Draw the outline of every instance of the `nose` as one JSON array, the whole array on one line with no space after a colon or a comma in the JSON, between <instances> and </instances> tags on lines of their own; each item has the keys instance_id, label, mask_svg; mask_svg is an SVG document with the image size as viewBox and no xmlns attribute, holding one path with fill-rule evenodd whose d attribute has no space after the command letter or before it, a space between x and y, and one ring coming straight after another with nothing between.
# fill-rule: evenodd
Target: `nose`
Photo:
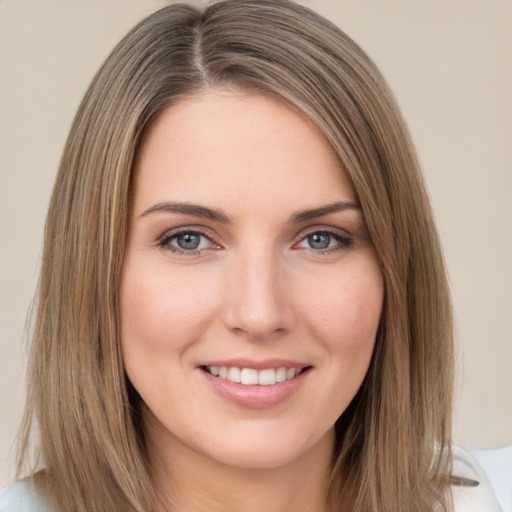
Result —
<instances>
[{"instance_id":1,"label":"nose","mask_svg":"<svg viewBox=\"0 0 512 512\"><path fill-rule=\"evenodd\" d=\"M286 271L275 256L259 252L245 255L237 258L230 267L226 281L223 317L226 327L231 331L252 340L270 340L289 331L292 327L294 320L291 290L288 284Z\"/></svg>"}]
</instances>

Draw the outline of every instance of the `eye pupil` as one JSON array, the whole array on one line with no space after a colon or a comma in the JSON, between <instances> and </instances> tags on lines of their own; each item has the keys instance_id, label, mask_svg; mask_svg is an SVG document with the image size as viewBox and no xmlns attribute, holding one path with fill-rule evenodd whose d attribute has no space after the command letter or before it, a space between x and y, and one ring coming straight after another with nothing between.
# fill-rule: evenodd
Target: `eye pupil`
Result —
<instances>
[{"instance_id":1,"label":"eye pupil","mask_svg":"<svg viewBox=\"0 0 512 512\"><path fill-rule=\"evenodd\" d=\"M198 248L200 244L200 235L193 233L185 233L177 237L176 241L178 246L182 249L192 250Z\"/></svg>"},{"instance_id":2,"label":"eye pupil","mask_svg":"<svg viewBox=\"0 0 512 512\"><path fill-rule=\"evenodd\" d=\"M315 233L308 236L308 241L311 248L318 249L323 249L328 248L331 240L331 236L327 233Z\"/></svg>"}]
</instances>

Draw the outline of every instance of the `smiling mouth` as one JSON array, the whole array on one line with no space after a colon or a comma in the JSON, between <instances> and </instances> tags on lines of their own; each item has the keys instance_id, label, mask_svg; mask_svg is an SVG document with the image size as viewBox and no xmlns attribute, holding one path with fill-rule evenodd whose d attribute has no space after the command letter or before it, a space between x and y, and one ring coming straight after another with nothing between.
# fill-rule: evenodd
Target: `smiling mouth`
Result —
<instances>
[{"instance_id":1,"label":"smiling mouth","mask_svg":"<svg viewBox=\"0 0 512 512\"><path fill-rule=\"evenodd\" d=\"M308 367L289 368L283 367L258 370L256 369L243 367L209 366L201 366L202 370L219 379L250 386L267 386L291 380L302 373L312 367Z\"/></svg>"}]
</instances>

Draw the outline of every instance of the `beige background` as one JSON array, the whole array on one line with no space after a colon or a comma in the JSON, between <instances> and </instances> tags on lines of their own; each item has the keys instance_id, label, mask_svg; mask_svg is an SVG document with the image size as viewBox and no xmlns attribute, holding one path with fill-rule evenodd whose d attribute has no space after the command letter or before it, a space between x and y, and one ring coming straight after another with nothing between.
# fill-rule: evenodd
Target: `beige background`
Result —
<instances>
[{"instance_id":1,"label":"beige background","mask_svg":"<svg viewBox=\"0 0 512 512\"><path fill-rule=\"evenodd\" d=\"M303 1L336 22L369 52L391 83L408 120L422 160L446 254L458 323L458 361L459 367L455 438L460 444L478 447L492 447L512 443L512 339L508 323L512 316L512 100L512 0L313 0ZM160 0L0 0L0 349L0 486L9 480L13 466L12 448L22 408L25 352L24 327L26 312L35 288L45 212L61 150L76 107L92 75L111 47L137 20L166 3Z\"/></svg>"}]
</instances>

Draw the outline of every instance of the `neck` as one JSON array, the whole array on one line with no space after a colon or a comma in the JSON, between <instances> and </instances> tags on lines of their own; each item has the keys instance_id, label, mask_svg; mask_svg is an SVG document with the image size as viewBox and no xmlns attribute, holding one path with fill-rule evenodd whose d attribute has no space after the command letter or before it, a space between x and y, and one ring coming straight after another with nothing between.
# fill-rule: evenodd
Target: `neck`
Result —
<instances>
[{"instance_id":1,"label":"neck","mask_svg":"<svg viewBox=\"0 0 512 512\"><path fill-rule=\"evenodd\" d=\"M246 512L290 512L327 512L328 488L334 439L334 432L328 432L321 440L299 458L280 467L262 468L242 468L225 465L188 448L171 438L166 440L153 438L153 448L149 450L150 463L153 469L154 482L162 503L158 512L171 511L217 512L229 510L242 510Z\"/></svg>"}]
</instances>

